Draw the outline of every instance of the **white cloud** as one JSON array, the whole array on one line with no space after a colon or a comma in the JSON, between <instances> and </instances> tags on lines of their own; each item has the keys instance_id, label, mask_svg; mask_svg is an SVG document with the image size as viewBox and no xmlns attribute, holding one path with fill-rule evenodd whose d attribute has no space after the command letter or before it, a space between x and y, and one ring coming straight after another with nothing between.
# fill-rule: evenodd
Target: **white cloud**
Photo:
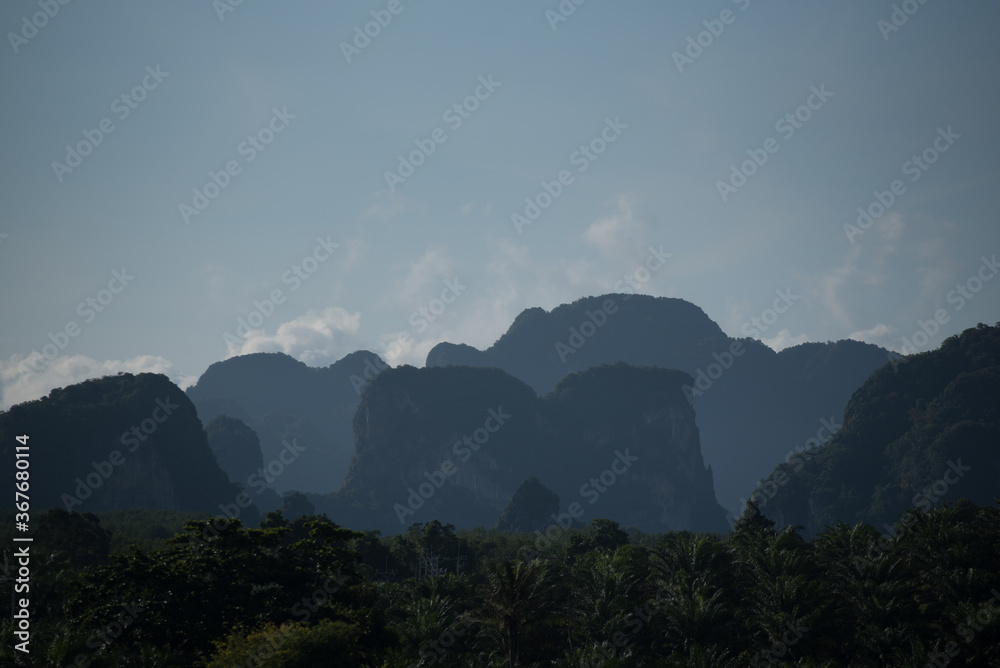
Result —
<instances>
[{"instance_id":1,"label":"white cloud","mask_svg":"<svg viewBox=\"0 0 1000 668\"><path fill-rule=\"evenodd\" d=\"M484 205L480 207L477 201L473 201L463 205L460 209L460 213L464 216L468 216L477 211L478 206L478 214L482 217L489 217L492 211L492 203L488 202Z\"/></svg>"},{"instance_id":2,"label":"white cloud","mask_svg":"<svg viewBox=\"0 0 1000 668\"><path fill-rule=\"evenodd\" d=\"M368 252L368 243L361 239L348 239L341 242L341 247L343 255L337 259L338 265L345 270L351 270L361 265L365 258Z\"/></svg>"},{"instance_id":3,"label":"white cloud","mask_svg":"<svg viewBox=\"0 0 1000 668\"><path fill-rule=\"evenodd\" d=\"M836 339L842 332L854 332L848 337L895 350L900 347L902 341L894 336L943 306L945 297L961 270L961 264L956 261L950 238L955 233L953 224L922 217L906 219L896 211L882 217L866 234L856 237L856 241L846 253L841 264L824 274L803 280L810 288L809 294L823 307L822 319L832 321ZM892 303L892 311L886 312L885 303Z\"/></svg>"},{"instance_id":4,"label":"white cloud","mask_svg":"<svg viewBox=\"0 0 1000 668\"><path fill-rule=\"evenodd\" d=\"M184 375L167 359L152 355L141 355L123 361L115 360L98 361L84 355L60 356L49 361L41 371L32 371L30 364L42 366L43 356L38 352L25 357L15 355L4 361L0 361L0 391L2 395L1 405L6 409L15 404L44 397L53 389L79 383L86 380L115 374L121 371L132 373L162 373L181 388L185 389L196 382L197 376Z\"/></svg>"},{"instance_id":5,"label":"white cloud","mask_svg":"<svg viewBox=\"0 0 1000 668\"><path fill-rule=\"evenodd\" d=\"M854 296L865 289L877 289L885 283L889 261L898 252L907 232L907 226L900 215L894 212L880 220L875 233L859 236L857 242L851 245L841 264L822 275L807 280L811 293L838 328L851 330L857 328Z\"/></svg>"},{"instance_id":6,"label":"white cloud","mask_svg":"<svg viewBox=\"0 0 1000 668\"><path fill-rule=\"evenodd\" d=\"M641 254L648 244L645 223L636 218L632 199L627 195L620 195L617 201L617 211L592 223L584 233L584 241L610 259L621 262L634 262L637 254Z\"/></svg>"},{"instance_id":7,"label":"white cloud","mask_svg":"<svg viewBox=\"0 0 1000 668\"><path fill-rule=\"evenodd\" d=\"M874 344L889 349L895 349L898 340L894 335L897 330L886 324L880 323L869 329L854 332L847 337L849 339Z\"/></svg>"},{"instance_id":8,"label":"white cloud","mask_svg":"<svg viewBox=\"0 0 1000 668\"><path fill-rule=\"evenodd\" d=\"M774 337L766 338L762 338L761 342L778 352L784 349L805 343L809 341L809 336L806 334L792 335L790 330L786 328L779 331Z\"/></svg>"},{"instance_id":9,"label":"white cloud","mask_svg":"<svg viewBox=\"0 0 1000 668\"><path fill-rule=\"evenodd\" d=\"M393 193L387 190L381 190L371 194L371 203L364 212L364 218L378 220L384 223L403 215L418 208L416 202L397 193Z\"/></svg>"},{"instance_id":10,"label":"white cloud","mask_svg":"<svg viewBox=\"0 0 1000 668\"><path fill-rule=\"evenodd\" d=\"M485 294L474 297L461 296L437 319L423 332L419 333L413 329L389 334L381 337L375 352L392 365L408 364L419 367L424 366L427 355L432 348L442 342L461 343L484 350L494 343L509 327L513 320L521 311L521 295L513 285L508 284L487 290Z\"/></svg>"},{"instance_id":11,"label":"white cloud","mask_svg":"<svg viewBox=\"0 0 1000 668\"><path fill-rule=\"evenodd\" d=\"M250 331L240 346L230 342L227 357L259 352L283 352L311 366L325 366L333 363L357 348L357 335L360 328L361 313L351 314L339 307L329 307L322 309L311 309L301 316L280 325L272 336L261 329Z\"/></svg>"},{"instance_id":12,"label":"white cloud","mask_svg":"<svg viewBox=\"0 0 1000 668\"><path fill-rule=\"evenodd\" d=\"M394 281L393 294L386 299L394 306L402 306L408 309L416 308L439 294L443 286L443 280L455 277L454 264L443 247L439 247L428 251L411 263L404 278Z\"/></svg>"}]
</instances>

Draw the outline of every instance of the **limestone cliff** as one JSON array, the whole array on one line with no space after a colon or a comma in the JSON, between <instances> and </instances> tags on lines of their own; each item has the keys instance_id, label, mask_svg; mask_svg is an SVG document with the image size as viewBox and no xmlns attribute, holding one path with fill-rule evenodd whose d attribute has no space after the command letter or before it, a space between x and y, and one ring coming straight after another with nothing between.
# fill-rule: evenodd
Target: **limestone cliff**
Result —
<instances>
[{"instance_id":1,"label":"limestone cliff","mask_svg":"<svg viewBox=\"0 0 1000 668\"><path fill-rule=\"evenodd\" d=\"M192 402L164 375L147 373L136 375L124 373L53 390L47 397L17 405L0 415L0 454L6 462L14 462L15 436L27 435L30 457L30 487L31 507L36 510L55 506L82 512L89 512L137 507L219 513L219 503L232 503L240 490L229 483L212 453ZM14 466L4 468L10 489L14 489ZM244 519L256 519L256 510L244 510Z\"/></svg>"},{"instance_id":2,"label":"limestone cliff","mask_svg":"<svg viewBox=\"0 0 1000 668\"><path fill-rule=\"evenodd\" d=\"M343 488L336 496L339 522L396 533L414 523L437 519L461 527L492 526L523 480L535 475L560 497L563 511L574 512L579 523L603 516L650 532L676 529L725 530L724 511L715 500L711 470L704 465L694 413L680 388L692 379L682 372L618 365L597 367L566 377L550 394L540 399L527 385L497 369L462 367L424 368L403 367L382 373L367 387L354 420L356 453Z\"/></svg>"}]
</instances>

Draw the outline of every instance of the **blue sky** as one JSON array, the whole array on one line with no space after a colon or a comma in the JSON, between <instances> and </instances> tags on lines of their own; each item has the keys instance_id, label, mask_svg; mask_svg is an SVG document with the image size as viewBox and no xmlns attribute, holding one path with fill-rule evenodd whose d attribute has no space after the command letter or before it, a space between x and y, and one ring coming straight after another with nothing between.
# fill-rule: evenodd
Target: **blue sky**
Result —
<instances>
[{"instance_id":1,"label":"blue sky","mask_svg":"<svg viewBox=\"0 0 1000 668\"><path fill-rule=\"evenodd\" d=\"M172 3L70 2L49 19L36 2L20 0L0 7L0 71L4 94L0 123L0 378L3 406L45 395L52 388L120 370L161 371L186 386L214 362L244 352L282 350L313 366L327 365L357 348L420 367L429 348L443 340L488 347L521 310L608 292L658 248L672 256L639 289L694 302L734 337L771 306L781 289L801 298L758 336L774 347L852 337L900 350L924 324L934 334L916 341L925 350L971 325L1000 320L1000 283L990 262L1000 249L997 73L1000 6L985 1L902 3L893 30L891 2L794 3L753 0L675 3L587 0L558 23L559 1L268 3L247 0L220 15L222 0ZM529 226L511 222L563 172L568 183ZM898 182L892 204L858 235L844 229ZM434 148L403 182L385 177L419 146ZM755 154L746 183L722 196L719 184ZM385 23L362 49L343 48L378 17ZM68 172L67 147L81 144L87 154ZM194 194L213 180L225 185L202 203ZM915 170L911 159L925 152L936 161ZM258 308L253 332L237 329ZM179 207L208 204L188 217Z\"/></svg>"}]
</instances>

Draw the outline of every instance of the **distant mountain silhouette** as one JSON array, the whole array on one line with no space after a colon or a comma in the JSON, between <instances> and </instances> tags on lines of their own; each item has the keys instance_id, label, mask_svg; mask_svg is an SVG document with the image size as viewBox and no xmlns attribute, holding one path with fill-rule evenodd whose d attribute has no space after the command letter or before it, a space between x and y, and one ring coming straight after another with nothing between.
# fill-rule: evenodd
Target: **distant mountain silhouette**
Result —
<instances>
[{"instance_id":1,"label":"distant mountain silhouette","mask_svg":"<svg viewBox=\"0 0 1000 668\"><path fill-rule=\"evenodd\" d=\"M519 485L498 518L495 529L510 533L530 533L544 529L553 523L552 516L560 512L560 501L557 495L542 484L536 477L531 476Z\"/></svg>"},{"instance_id":2,"label":"distant mountain silhouette","mask_svg":"<svg viewBox=\"0 0 1000 668\"><path fill-rule=\"evenodd\" d=\"M850 396L874 370L887 363L888 351L876 346L848 340L831 343L807 343L777 353L756 339L732 339L698 307L681 299L617 294L582 299L547 312L537 307L523 311L489 349L481 351L466 345L441 343L428 352L427 367L458 365L499 368L529 384L539 395L548 392L566 375L597 365L621 361L632 365L679 369L696 377L689 393L695 406L705 460L713 466L716 493L722 505L738 515L742 508L742 501L794 444L803 444L839 417Z\"/></svg>"},{"instance_id":3,"label":"distant mountain silhouette","mask_svg":"<svg viewBox=\"0 0 1000 668\"><path fill-rule=\"evenodd\" d=\"M221 467L231 482L237 483L250 497L260 512L264 513L281 508L282 500L270 487L266 487L266 478L269 474L265 469L258 435L239 419L220 415L211 420L205 427L209 446Z\"/></svg>"},{"instance_id":4,"label":"distant mountain silhouette","mask_svg":"<svg viewBox=\"0 0 1000 668\"><path fill-rule=\"evenodd\" d=\"M135 375L124 373L53 390L46 398L15 405L0 415L0 454L5 462L3 478L8 489L14 490L16 436L26 435L30 456L30 504L32 509L56 507L85 513L134 507L219 513L219 504L235 502L240 487L229 482L211 451L192 402L165 375L146 373ZM245 520L256 521L257 512L253 505L242 513Z\"/></svg>"},{"instance_id":5,"label":"distant mountain silhouette","mask_svg":"<svg viewBox=\"0 0 1000 668\"><path fill-rule=\"evenodd\" d=\"M704 465L694 414L681 389L692 378L675 370L636 368L621 364L597 367L565 378L549 395L540 399L529 386L500 370L463 367L417 369L406 366L383 372L366 388L354 422L358 450L343 488L328 502L314 504L345 525L398 533L413 523L437 520L461 527L493 526L526 477L537 476L560 498L562 510L584 523L601 516L651 532L675 529L725 531L724 510L716 503L711 470ZM567 517L548 518L547 523L572 521Z\"/></svg>"},{"instance_id":6,"label":"distant mountain silhouette","mask_svg":"<svg viewBox=\"0 0 1000 668\"><path fill-rule=\"evenodd\" d=\"M878 370L851 398L843 416L843 427L824 448L797 453L776 468L753 497L760 510L782 525L795 524L804 526L809 536L838 521L871 523L885 532L885 525L896 524L902 512L914 507L927 510L938 504L966 498L979 505L992 505L1000 493L1000 323L992 327L981 325L945 340L939 349L906 358Z\"/></svg>"},{"instance_id":7,"label":"distant mountain silhouette","mask_svg":"<svg viewBox=\"0 0 1000 668\"><path fill-rule=\"evenodd\" d=\"M326 493L338 489L344 480L354 449L351 423L367 377L374 377L385 365L378 356L365 350L350 354L327 368L312 368L283 353L258 353L236 357L211 365L187 393L205 425L220 415L240 419L259 436L264 465L277 460L293 441L303 450L292 463L281 467L281 475L274 477L272 487L278 490Z\"/></svg>"}]
</instances>

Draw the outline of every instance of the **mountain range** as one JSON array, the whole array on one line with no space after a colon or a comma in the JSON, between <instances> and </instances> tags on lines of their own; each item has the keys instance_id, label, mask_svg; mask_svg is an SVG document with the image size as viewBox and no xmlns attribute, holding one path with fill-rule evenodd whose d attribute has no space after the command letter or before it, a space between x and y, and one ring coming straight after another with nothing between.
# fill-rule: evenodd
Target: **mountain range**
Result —
<instances>
[{"instance_id":1,"label":"mountain range","mask_svg":"<svg viewBox=\"0 0 1000 668\"><path fill-rule=\"evenodd\" d=\"M430 351L425 368L389 367L374 353L358 351L325 368L312 368L281 353L257 353L214 363L185 394L163 376L120 374L64 388L0 414L0 450L12 458L16 435L27 434L33 439L33 504L85 511L137 507L220 512L242 494L244 521L283 506L324 512L344 525L393 533L432 518L459 526L564 527L604 516L645 531L723 531L749 498L781 525L801 524L811 536L835 521L889 522L904 510L966 495L987 504L996 493L998 328L982 326L946 341L940 350L896 360L884 349L852 341L804 344L776 352L754 339L729 337L697 307L684 300L605 294L551 310L529 309L486 351L444 342Z\"/></svg>"},{"instance_id":2,"label":"mountain range","mask_svg":"<svg viewBox=\"0 0 1000 668\"><path fill-rule=\"evenodd\" d=\"M684 300L625 294L614 294L581 299L546 312L538 307L523 311L501 337L484 352L463 344L441 343L427 355L426 366L462 365L499 368L529 384L539 395L551 391L564 376L600 364L616 362L683 370L695 378L686 393L695 406L705 460L712 465L719 503L738 516L750 491L791 448L824 436L838 421L850 396L874 370L887 363L891 355L883 348L851 340L825 343L807 343L776 352L756 339L730 337L698 307ZM795 296L790 296L788 308L793 308Z\"/></svg>"}]
</instances>

